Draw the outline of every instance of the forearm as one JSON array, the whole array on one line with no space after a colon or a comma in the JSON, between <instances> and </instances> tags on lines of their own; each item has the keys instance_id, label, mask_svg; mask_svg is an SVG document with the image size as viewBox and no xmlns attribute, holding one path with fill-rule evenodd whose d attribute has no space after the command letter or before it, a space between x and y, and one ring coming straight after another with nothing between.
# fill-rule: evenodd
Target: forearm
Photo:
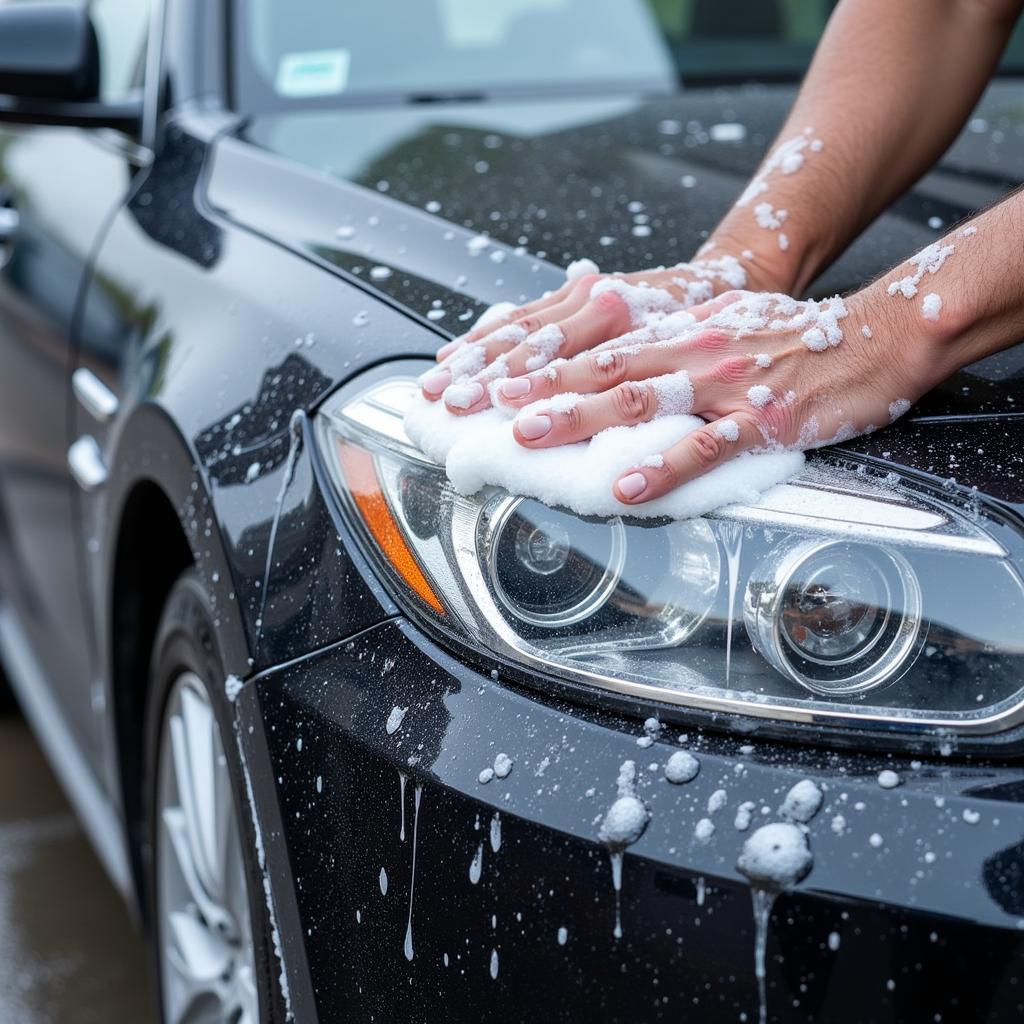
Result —
<instances>
[{"instance_id":1,"label":"forearm","mask_svg":"<svg viewBox=\"0 0 1024 1024\"><path fill-rule=\"evenodd\" d=\"M867 308L875 310L881 322L889 321L889 342L906 348L905 369L907 384L921 394L964 366L1024 340L1024 249L1019 243L1024 234L1024 191L1019 191L880 278L861 293L869 300ZM939 268L929 273L928 266Z\"/></svg>"},{"instance_id":2,"label":"forearm","mask_svg":"<svg viewBox=\"0 0 1024 1024\"><path fill-rule=\"evenodd\" d=\"M842 0L831 19L789 118L754 181L711 237L714 248L736 254L746 249L753 281L797 295L873 219L937 160L954 138L977 101L1003 49L1023 0ZM789 159L779 161L780 147L788 147Z\"/></svg>"}]
</instances>

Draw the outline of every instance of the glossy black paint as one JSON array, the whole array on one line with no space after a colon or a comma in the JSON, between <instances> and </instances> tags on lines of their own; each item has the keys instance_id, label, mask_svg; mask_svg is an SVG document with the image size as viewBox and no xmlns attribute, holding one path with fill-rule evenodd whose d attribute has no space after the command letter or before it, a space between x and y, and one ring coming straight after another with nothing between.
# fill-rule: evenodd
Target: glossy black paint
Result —
<instances>
[{"instance_id":1,"label":"glossy black paint","mask_svg":"<svg viewBox=\"0 0 1024 1024\"><path fill-rule=\"evenodd\" d=\"M969 745L912 769L902 755L822 750L823 734L789 731L787 742L726 734L749 723L685 716L704 765L696 783L676 790L645 768L643 793L655 817L626 859L622 942L615 943L609 865L595 834L622 759L663 764L669 746L636 747L645 708L519 676L478 653L444 651L403 619L354 546L314 464L309 416L336 387L393 358L427 356L487 304L556 287L567 259L594 253L608 270L687 258L752 170L793 96L793 87L692 90L674 97L586 97L238 118L225 107L218 3L170 2L160 93L170 105L150 155L102 134L68 129L1 130L0 186L10 189L24 223L0 283L0 590L26 628L102 789L132 839L139 803L134 713L145 697L145 582L173 568L178 542L204 574L216 604L226 671L248 681L239 700L240 737L251 767L298 1019L674 1019L729 1019L756 1012L749 891L733 868L741 834L732 829L733 799L706 847L691 838L709 794L721 784L774 810L790 785L809 772L829 785L829 807L812 824L815 871L776 907L769 947L769 1009L780 1019L1018 1019L1022 896L1020 770L1000 751L982 755ZM979 490L1024 515L1018 407L1024 352L1013 350L963 371L919 404L914 418L846 447L853 455ZM816 295L852 287L936 237L930 216L951 224L1018 182L1024 147L1018 83L995 84L977 112L1003 135L967 131L933 174L884 215L814 287ZM84 497L73 488L63 460L68 443L85 431L97 437L111 470L107 486ZM421 786L413 962L403 956L412 843L399 840L399 771L406 773L406 830ZM119 396L118 416L99 424L69 398L73 367L89 368ZM507 782L480 786L476 776L502 748L517 760ZM743 121L744 142L711 143L710 124ZM845 791L849 806L850 834L834 836L829 822ZM890 765L905 773L899 790L881 791L873 774ZM411 707L401 732L389 738L383 725L393 706ZM632 202L642 202L653 233L634 236ZM499 243L479 257L464 244L482 230ZM483 842L484 876L473 886L468 865ZM502 815L502 849L490 849L490 818ZM386 283L367 277L377 263L395 269ZM694 906L699 877L708 885L704 906ZM827 947L829 932L841 933L841 956ZM380 895L379 868L392 878L387 897Z\"/></svg>"},{"instance_id":2,"label":"glossy black paint","mask_svg":"<svg viewBox=\"0 0 1024 1024\"><path fill-rule=\"evenodd\" d=\"M674 727L650 748L638 748L638 721L563 702L468 669L400 620L371 629L297 665L259 676L258 689L295 884L302 934L309 935L311 977L321 1019L526 1021L625 1021L758 1019L750 890L734 866L744 837L732 824L739 801L752 800L773 819L786 791L809 771L826 787L826 802L809 827L815 865L805 883L776 903L768 943L768 1003L771 1020L887 1020L1015 1020L1023 1010L1020 864L1024 812L1019 770L991 765L909 764L909 759L785 751L766 743L691 731L684 742L701 757L701 774L685 787L666 783L661 768L680 738ZM624 759L636 760L651 819L643 836L624 856L621 940L614 939L615 901L608 853L596 840L597 823L615 797L615 775ZM709 842L693 837L711 794L722 787L730 794ZM502 751L516 760L509 778L481 785L477 775ZM875 775L883 763L899 771L905 782L895 790L880 789ZM400 730L389 737L384 724L393 706L408 708ZM408 962L403 951L411 904L414 957ZM481 849L483 870L474 883L470 866ZM836 813L848 820L844 835L832 831ZM497 851L491 841L494 816L501 822ZM498 978L491 978L491 950L498 951ZM413 838L416 842L415 892L411 894ZM964 810L981 814L976 826L963 820Z\"/></svg>"}]
</instances>

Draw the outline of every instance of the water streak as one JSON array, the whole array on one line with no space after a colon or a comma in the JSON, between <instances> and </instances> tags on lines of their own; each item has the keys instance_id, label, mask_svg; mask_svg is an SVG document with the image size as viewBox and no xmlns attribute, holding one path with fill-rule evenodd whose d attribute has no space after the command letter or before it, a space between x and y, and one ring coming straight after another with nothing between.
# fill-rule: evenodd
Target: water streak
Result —
<instances>
[{"instance_id":1,"label":"water streak","mask_svg":"<svg viewBox=\"0 0 1024 1024\"><path fill-rule=\"evenodd\" d=\"M766 967L766 950L768 930L772 908L778 893L756 888L751 888L755 929L755 975L757 980L759 1003L759 1024L767 1024Z\"/></svg>"},{"instance_id":2,"label":"water streak","mask_svg":"<svg viewBox=\"0 0 1024 1024\"><path fill-rule=\"evenodd\" d=\"M405 842L405 810L404 797L407 779L405 773L399 771L400 785L400 800L401 808L400 831L400 840Z\"/></svg>"},{"instance_id":3,"label":"water streak","mask_svg":"<svg viewBox=\"0 0 1024 1024\"><path fill-rule=\"evenodd\" d=\"M725 676L727 686L730 680L731 666L731 653L735 600L737 586L740 554L742 545L742 527L735 524L722 524L720 528L720 534L726 554L728 573L728 601L726 657L726 669Z\"/></svg>"},{"instance_id":4,"label":"water streak","mask_svg":"<svg viewBox=\"0 0 1024 1024\"><path fill-rule=\"evenodd\" d=\"M386 895L388 888L388 877L384 867L382 866L380 871L379 880L380 891L382 895Z\"/></svg>"},{"instance_id":5,"label":"water streak","mask_svg":"<svg viewBox=\"0 0 1024 1024\"><path fill-rule=\"evenodd\" d=\"M412 864L407 929L404 945L404 955L408 961L412 961L414 955L412 925L413 903L415 883L418 826L418 818L422 789L421 784L417 783L415 787L414 810L414 819L412 843Z\"/></svg>"},{"instance_id":6,"label":"water streak","mask_svg":"<svg viewBox=\"0 0 1024 1024\"><path fill-rule=\"evenodd\" d=\"M266 561L261 592L259 612L256 622L257 631L254 648L258 656L262 634L274 548L286 492L294 476L296 460L302 445L304 415L301 410L295 410L289 423L289 447L284 467L283 477L275 503L275 509L268 544Z\"/></svg>"},{"instance_id":7,"label":"water streak","mask_svg":"<svg viewBox=\"0 0 1024 1024\"><path fill-rule=\"evenodd\" d=\"M612 870L616 906L615 917L614 937L618 939L622 937L621 916L621 890L622 882L623 850L610 851L610 858Z\"/></svg>"},{"instance_id":8,"label":"water streak","mask_svg":"<svg viewBox=\"0 0 1024 1024\"><path fill-rule=\"evenodd\" d=\"M477 884L481 878L483 855L483 843L480 843L471 863L469 871L469 878L472 884Z\"/></svg>"}]
</instances>

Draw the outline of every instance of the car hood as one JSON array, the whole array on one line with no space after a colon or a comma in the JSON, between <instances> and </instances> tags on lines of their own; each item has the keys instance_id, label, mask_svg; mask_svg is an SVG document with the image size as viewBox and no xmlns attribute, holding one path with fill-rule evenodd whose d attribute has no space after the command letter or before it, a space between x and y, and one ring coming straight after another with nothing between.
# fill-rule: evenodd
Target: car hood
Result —
<instances>
[{"instance_id":1,"label":"car hood","mask_svg":"<svg viewBox=\"0 0 1024 1024\"><path fill-rule=\"evenodd\" d=\"M504 299L523 301L561 283L561 270L570 260L589 255L605 270L627 270L688 259L734 200L774 137L795 95L792 86L697 89L662 97L545 98L430 106L372 107L279 113L255 117L219 146L207 187L209 202L227 216L320 262L359 287L424 324L419 355L435 351L439 332L458 333L488 304ZM1013 83L996 81L983 98L970 123L939 165L871 226L809 290L816 296L848 291L939 237L948 227L1016 187L1024 160L1024 123ZM1016 348L966 368L920 401L909 419L1014 417L1024 369L1024 352ZM879 435L889 457L895 436L913 429L908 425ZM952 476L944 459L932 459L937 476Z\"/></svg>"}]
</instances>

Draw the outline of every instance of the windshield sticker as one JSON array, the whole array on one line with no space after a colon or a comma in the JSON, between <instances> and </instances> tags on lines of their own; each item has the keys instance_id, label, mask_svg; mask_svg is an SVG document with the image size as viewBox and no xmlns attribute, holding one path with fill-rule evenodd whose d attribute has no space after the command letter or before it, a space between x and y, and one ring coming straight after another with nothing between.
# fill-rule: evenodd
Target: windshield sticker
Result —
<instances>
[{"instance_id":1,"label":"windshield sticker","mask_svg":"<svg viewBox=\"0 0 1024 1024\"><path fill-rule=\"evenodd\" d=\"M280 61L276 82L276 90L280 95L294 98L333 95L342 93L347 85L350 61L350 51L343 49L286 53Z\"/></svg>"}]
</instances>

